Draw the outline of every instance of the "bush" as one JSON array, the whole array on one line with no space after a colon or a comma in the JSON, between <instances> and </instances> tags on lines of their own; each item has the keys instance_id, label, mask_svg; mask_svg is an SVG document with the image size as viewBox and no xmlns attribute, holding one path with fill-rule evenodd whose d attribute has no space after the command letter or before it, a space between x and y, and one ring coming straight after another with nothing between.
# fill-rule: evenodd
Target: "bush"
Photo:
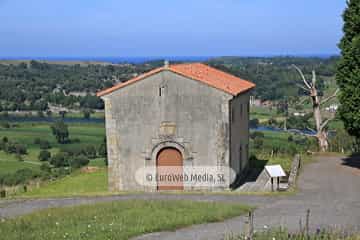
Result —
<instances>
[{"instance_id":1,"label":"bush","mask_svg":"<svg viewBox=\"0 0 360 240\"><path fill-rule=\"evenodd\" d=\"M259 149L262 148L264 142L265 141L261 138L258 137L254 139L254 147L255 149Z\"/></svg>"},{"instance_id":2,"label":"bush","mask_svg":"<svg viewBox=\"0 0 360 240\"><path fill-rule=\"evenodd\" d=\"M51 157L50 162L54 167L59 168L57 167L62 167L69 166L69 161L68 163L69 155L66 153L64 152L60 152Z\"/></svg>"},{"instance_id":3,"label":"bush","mask_svg":"<svg viewBox=\"0 0 360 240\"><path fill-rule=\"evenodd\" d=\"M0 176L0 185L5 185L10 186L22 184L26 183L30 180L39 177L40 175L39 173L34 171L30 169L24 168L26 169L21 169L12 174L8 174Z\"/></svg>"},{"instance_id":4,"label":"bush","mask_svg":"<svg viewBox=\"0 0 360 240\"><path fill-rule=\"evenodd\" d=\"M78 156L77 156L70 159L70 166L74 168L79 168L88 164L89 163L89 159L85 156L82 155Z\"/></svg>"},{"instance_id":5,"label":"bush","mask_svg":"<svg viewBox=\"0 0 360 240\"><path fill-rule=\"evenodd\" d=\"M63 168L65 167L59 167L61 168L57 168L53 169L52 174L53 177L56 178L64 176L70 174L70 173L69 169Z\"/></svg>"},{"instance_id":6,"label":"bush","mask_svg":"<svg viewBox=\"0 0 360 240\"><path fill-rule=\"evenodd\" d=\"M51 153L49 151L43 150L41 151L40 152L38 156L38 159L41 161L48 161L51 157Z\"/></svg>"},{"instance_id":7,"label":"bush","mask_svg":"<svg viewBox=\"0 0 360 240\"><path fill-rule=\"evenodd\" d=\"M11 125L7 122L1 122L0 125L2 128L8 128L6 129L11 128Z\"/></svg>"},{"instance_id":8,"label":"bush","mask_svg":"<svg viewBox=\"0 0 360 240\"><path fill-rule=\"evenodd\" d=\"M250 137L251 139L260 138L264 138L265 136L263 132L255 131L251 133L250 132Z\"/></svg>"},{"instance_id":9,"label":"bush","mask_svg":"<svg viewBox=\"0 0 360 240\"><path fill-rule=\"evenodd\" d=\"M69 142L69 134L68 127L62 120L51 125L51 129L53 134L56 138L59 144L64 144Z\"/></svg>"},{"instance_id":10,"label":"bush","mask_svg":"<svg viewBox=\"0 0 360 240\"><path fill-rule=\"evenodd\" d=\"M249 122L249 127L252 128L257 128L259 124L259 121L256 117L255 119L251 119Z\"/></svg>"},{"instance_id":11,"label":"bush","mask_svg":"<svg viewBox=\"0 0 360 240\"><path fill-rule=\"evenodd\" d=\"M49 163L45 162L46 163L42 163L40 167L40 170L47 173L51 173L51 167Z\"/></svg>"},{"instance_id":12,"label":"bush","mask_svg":"<svg viewBox=\"0 0 360 240\"><path fill-rule=\"evenodd\" d=\"M96 158L96 150L95 146L91 145L89 145L85 146L82 150L82 153L89 158L92 159Z\"/></svg>"},{"instance_id":13,"label":"bush","mask_svg":"<svg viewBox=\"0 0 360 240\"><path fill-rule=\"evenodd\" d=\"M62 152L68 154L70 156L77 156L83 154L83 148L77 145L68 145L61 147L60 152Z\"/></svg>"},{"instance_id":14,"label":"bush","mask_svg":"<svg viewBox=\"0 0 360 240\"><path fill-rule=\"evenodd\" d=\"M17 143L11 142L7 142L3 147L5 152L8 153L12 154L13 153L20 155L28 154L27 153L27 149L25 145Z\"/></svg>"}]
</instances>

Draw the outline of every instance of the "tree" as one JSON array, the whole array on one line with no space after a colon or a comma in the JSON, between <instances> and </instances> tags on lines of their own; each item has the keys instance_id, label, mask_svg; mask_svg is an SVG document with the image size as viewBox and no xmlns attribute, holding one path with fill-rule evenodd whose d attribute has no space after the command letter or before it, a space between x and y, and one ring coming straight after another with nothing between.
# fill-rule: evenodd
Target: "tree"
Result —
<instances>
[{"instance_id":1,"label":"tree","mask_svg":"<svg viewBox=\"0 0 360 240\"><path fill-rule=\"evenodd\" d=\"M40 161L48 161L51 157L51 153L49 151L43 150L41 151L40 152L38 158Z\"/></svg>"},{"instance_id":2,"label":"tree","mask_svg":"<svg viewBox=\"0 0 360 240\"><path fill-rule=\"evenodd\" d=\"M347 3L347 8L343 14L344 24L343 29L344 35L339 45L342 55L337 68L336 78L340 89L339 100L341 104L339 110L340 117L344 123L345 128L349 134L355 136L359 142L360 138L360 62L360 0L349 0Z\"/></svg>"},{"instance_id":3,"label":"tree","mask_svg":"<svg viewBox=\"0 0 360 240\"><path fill-rule=\"evenodd\" d=\"M56 167L60 167L69 166L69 161L68 163L69 158L68 154L63 152L60 152L51 157L50 162L50 164L54 165Z\"/></svg>"},{"instance_id":4,"label":"tree","mask_svg":"<svg viewBox=\"0 0 360 240\"><path fill-rule=\"evenodd\" d=\"M96 150L95 146L91 145L86 145L83 150L84 151L82 151L84 155L91 159L96 158Z\"/></svg>"},{"instance_id":5,"label":"tree","mask_svg":"<svg viewBox=\"0 0 360 240\"><path fill-rule=\"evenodd\" d=\"M60 111L59 114L60 115L62 119L64 119L67 113L66 111Z\"/></svg>"},{"instance_id":6,"label":"tree","mask_svg":"<svg viewBox=\"0 0 360 240\"><path fill-rule=\"evenodd\" d=\"M91 113L92 113L90 109L84 109L83 112L84 119L90 119L91 115Z\"/></svg>"},{"instance_id":7,"label":"tree","mask_svg":"<svg viewBox=\"0 0 360 240\"><path fill-rule=\"evenodd\" d=\"M51 125L51 129L53 134L56 138L58 142L58 143L63 144L69 142L69 135L68 126L62 121L58 121L60 122L55 122L55 123Z\"/></svg>"},{"instance_id":8,"label":"tree","mask_svg":"<svg viewBox=\"0 0 360 240\"><path fill-rule=\"evenodd\" d=\"M327 151L329 146L328 141L328 137L326 127L330 120L332 120L335 116L332 117L323 121L321 113L321 106L336 96L338 92L338 89L331 95L325 98L321 99L319 95L318 89L316 83L317 77L316 79L316 74L314 70L312 72L312 80L311 82L306 79L303 73L300 68L295 65L292 66L297 70L301 77L304 85L298 85L301 89L305 91L311 99L312 103L313 112L313 116L315 121L316 131L316 137L318 141L319 149L323 152Z\"/></svg>"},{"instance_id":9,"label":"tree","mask_svg":"<svg viewBox=\"0 0 360 240\"><path fill-rule=\"evenodd\" d=\"M81 156L76 156L70 159L70 166L74 168L79 168L88 164L89 163L89 159L85 156L83 155L79 155Z\"/></svg>"}]
</instances>

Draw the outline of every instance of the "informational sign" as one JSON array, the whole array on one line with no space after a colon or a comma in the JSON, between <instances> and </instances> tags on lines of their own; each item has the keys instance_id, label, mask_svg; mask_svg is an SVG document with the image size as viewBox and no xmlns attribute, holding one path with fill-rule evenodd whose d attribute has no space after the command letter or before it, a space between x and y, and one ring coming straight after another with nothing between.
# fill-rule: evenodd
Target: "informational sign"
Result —
<instances>
[{"instance_id":1,"label":"informational sign","mask_svg":"<svg viewBox=\"0 0 360 240\"><path fill-rule=\"evenodd\" d=\"M269 165L265 166L265 168L270 177L273 178L278 177L282 177L286 176L286 174L282 167L280 166L282 165Z\"/></svg>"}]
</instances>

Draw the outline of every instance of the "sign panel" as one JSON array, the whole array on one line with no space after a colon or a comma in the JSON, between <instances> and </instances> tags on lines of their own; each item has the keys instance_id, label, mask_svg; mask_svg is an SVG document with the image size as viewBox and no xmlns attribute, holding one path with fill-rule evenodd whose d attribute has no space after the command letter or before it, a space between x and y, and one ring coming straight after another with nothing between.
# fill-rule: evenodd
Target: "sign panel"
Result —
<instances>
[{"instance_id":1,"label":"sign panel","mask_svg":"<svg viewBox=\"0 0 360 240\"><path fill-rule=\"evenodd\" d=\"M286 176L286 174L282 167L280 166L282 165L268 165L264 167L266 168L265 169L269 175L269 176L273 178L274 177L282 177Z\"/></svg>"}]
</instances>

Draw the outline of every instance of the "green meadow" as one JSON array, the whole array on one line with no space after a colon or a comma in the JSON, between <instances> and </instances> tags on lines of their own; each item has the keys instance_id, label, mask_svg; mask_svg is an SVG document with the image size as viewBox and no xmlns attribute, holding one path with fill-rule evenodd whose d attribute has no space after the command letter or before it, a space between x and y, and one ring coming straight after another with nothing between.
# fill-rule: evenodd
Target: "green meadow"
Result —
<instances>
[{"instance_id":1,"label":"green meadow","mask_svg":"<svg viewBox=\"0 0 360 240\"><path fill-rule=\"evenodd\" d=\"M252 208L239 204L232 204L209 202L177 201L160 201L138 200L130 200L128 201L122 201L78 206L43 210L32 214L9 220L4 220L0 222L0 236L6 236L6 240L46 240L50 239L54 240L67 239L79 240L82 239L94 240L113 239L126 239L148 233L160 231L170 230L201 223L222 221L229 218L241 215L249 211Z\"/></svg>"},{"instance_id":2,"label":"green meadow","mask_svg":"<svg viewBox=\"0 0 360 240\"><path fill-rule=\"evenodd\" d=\"M34 143L34 139L38 138L49 141L52 148L49 150L52 154L58 152L60 148L67 147L79 147L91 144L97 146L101 144L105 135L104 124L92 124L76 123L68 124L69 128L70 138L80 140L80 142L62 145L57 143L56 140L51 131L49 123L17 123L14 127L8 128L0 128L0 138L7 137L10 141L14 141L23 144L27 146L27 154L22 156L23 161L18 161L14 154L7 154L0 150L0 173L10 173L23 168L39 169L41 163L38 159L39 152L41 151L39 145Z\"/></svg>"},{"instance_id":3,"label":"green meadow","mask_svg":"<svg viewBox=\"0 0 360 240\"><path fill-rule=\"evenodd\" d=\"M79 139L79 142L67 144L58 144L55 138L52 134L49 123L18 123L10 128L0 128L0 138L6 136L11 140L26 145L28 154L22 156L23 161L19 161L14 154L7 154L3 151L0 151L0 175L15 173L18 169L28 168L38 172L42 163L38 159L39 152L41 151L39 145L34 143L34 139L38 138L49 141L52 147L49 151L53 154L57 153L62 148L75 148L90 144L98 146L102 143L105 135L105 129L103 124L97 124L93 123L89 124L71 123L69 126L70 139ZM11 197L39 198L44 197L58 197L73 196L96 195L105 195L110 193L107 190L107 171L103 158L97 158L90 161L89 166L95 167L99 170L90 173L77 170L68 175L62 177L51 181L44 181L40 183L40 187L29 186L27 192L22 192L21 190ZM287 154L271 154L271 149L278 146L292 146L297 148L296 143L291 143L287 140L291 134L284 132L279 132L263 131L264 137L264 142L262 148L255 151L250 142L251 151L256 155L257 159L252 163L254 167L261 167L267 164L281 164L285 170L289 171L293 155ZM311 159L307 156L304 160Z\"/></svg>"},{"instance_id":4,"label":"green meadow","mask_svg":"<svg viewBox=\"0 0 360 240\"><path fill-rule=\"evenodd\" d=\"M36 188L31 191L25 193L21 193L16 197L33 198L60 197L76 196L89 195L102 195L111 194L108 192L107 175L107 170L104 166L95 172L87 173L79 170L69 175L54 181L50 182L45 182L40 188Z\"/></svg>"}]
</instances>

